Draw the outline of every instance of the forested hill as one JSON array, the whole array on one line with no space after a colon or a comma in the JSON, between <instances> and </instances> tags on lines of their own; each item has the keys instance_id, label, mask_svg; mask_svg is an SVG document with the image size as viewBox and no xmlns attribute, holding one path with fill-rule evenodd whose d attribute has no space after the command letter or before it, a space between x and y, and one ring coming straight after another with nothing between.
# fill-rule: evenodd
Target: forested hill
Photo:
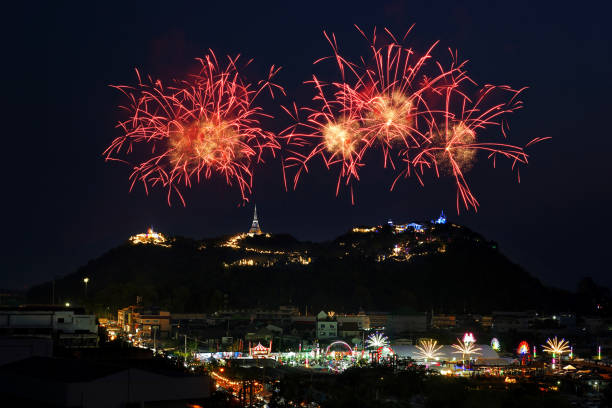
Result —
<instances>
[{"instance_id":1,"label":"forested hill","mask_svg":"<svg viewBox=\"0 0 612 408\"><path fill-rule=\"evenodd\" d=\"M607 301L609 293L593 284L583 293L575 294L546 287L542 283L502 254L496 244L462 226L451 224L424 223L399 226L358 227L328 243L301 242L289 235L239 235L200 240L178 237L169 238L165 242L135 243L129 241L81 267L75 272L55 281L55 302L82 304L99 313L113 313L117 308L133 304L139 296L145 305L159 306L175 312L210 312L225 308L270 307L291 304L312 310L331 308L339 312L351 312L359 309L403 312L432 310L438 313L488 313L494 310L590 310L594 302ZM30 288L27 298L29 303L49 303L52 282ZM90 278L86 289L83 281L85 277Z\"/></svg>"}]
</instances>

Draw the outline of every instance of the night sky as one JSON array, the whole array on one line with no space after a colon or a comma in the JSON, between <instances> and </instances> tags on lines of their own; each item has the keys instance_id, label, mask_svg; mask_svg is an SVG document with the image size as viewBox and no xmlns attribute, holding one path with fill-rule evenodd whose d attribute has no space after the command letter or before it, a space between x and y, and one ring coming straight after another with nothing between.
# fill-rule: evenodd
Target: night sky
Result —
<instances>
[{"instance_id":1,"label":"night sky","mask_svg":"<svg viewBox=\"0 0 612 408\"><path fill-rule=\"evenodd\" d=\"M106 2L54 3L9 17L10 64L16 72L4 81L14 92L9 102L15 110L12 121L18 127L5 135L5 200L12 207L5 211L5 252L0 287L19 289L70 272L151 225L165 234L202 238L248 230L252 215L252 203L242 208L239 191L216 179L196 186L185 194L188 207L166 205L165 192L158 189L147 197L140 186L129 194L129 166L103 162L102 151L119 133L114 124L126 117L116 106L126 101L110 84L136 84L134 67L166 81L195 69L194 57L202 56L210 47L219 55L240 53L246 58L255 58L248 74L261 75L272 63L284 67L276 79L289 95L273 103L264 98L264 106L278 118L269 125L279 131L290 123L277 104L308 103L314 92L301 83L315 73L325 78L335 72L332 64L312 66L313 60L331 53L322 31L336 32L341 50L351 57L367 54L367 45L352 24L371 32L375 25L402 35L412 23L416 25L406 44L423 52L436 40L442 41L435 55L448 62L446 48L459 49L459 55L469 60L468 71L476 82L530 87L522 96L525 108L510 116L510 143L522 145L535 137L554 137L530 149L530 165L522 168L520 185L506 161L495 169L482 155L468 177L481 206L478 212L456 212L454 184L449 180L428 179L424 188L411 178L389 193L392 172L382 171L377 153L372 154L355 191L355 206L346 193L335 198L336 172L327 172L319 160L294 191L284 192L278 159L256 167L252 201L257 203L263 231L287 232L301 239L320 241L335 237L355 225L373 225L388 221L406 222L433 219L443 208L452 222L463 224L499 243L501 251L546 283L572 290L582 276L592 276L598 282L612 287L609 262L612 196L612 136L610 130L612 75L609 12L603 2L498 2L358 2L181 2L110 5Z\"/></svg>"}]
</instances>

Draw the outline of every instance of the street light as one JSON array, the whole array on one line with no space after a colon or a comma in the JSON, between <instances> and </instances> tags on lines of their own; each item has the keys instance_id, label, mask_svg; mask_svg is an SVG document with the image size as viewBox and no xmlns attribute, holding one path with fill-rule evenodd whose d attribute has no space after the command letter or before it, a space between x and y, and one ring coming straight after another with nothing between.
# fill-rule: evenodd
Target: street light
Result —
<instances>
[{"instance_id":1,"label":"street light","mask_svg":"<svg viewBox=\"0 0 612 408\"><path fill-rule=\"evenodd\" d=\"M87 296L87 288L89 280L88 276L87 278L86 276L83 280L83 281L85 285L85 296Z\"/></svg>"},{"instance_id":2,"label":"street light","mask_svg":"<svg viewBox=\"0 0 612 408\"><path fill-rule=\"evenodd\" d=\"M66 307L70 307L70 302L66 302L65 305Z\"/></svg>"}]
</instances>

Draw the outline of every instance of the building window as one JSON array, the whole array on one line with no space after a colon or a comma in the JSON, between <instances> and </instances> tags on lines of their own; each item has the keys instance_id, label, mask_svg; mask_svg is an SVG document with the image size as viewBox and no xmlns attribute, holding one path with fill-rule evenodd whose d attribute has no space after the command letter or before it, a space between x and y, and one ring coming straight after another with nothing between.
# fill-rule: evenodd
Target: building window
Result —
<instances>
[{"instance_id":1,"label":"building window","mask_svg":"<svg viewBox=\"0 0 612 408\"><path fill-rule=\"evenodd\" d=\"M320 327L320 328L324 329L322 328L325 328L325 324L321 324Z\"/></svg>"}]
</instances>

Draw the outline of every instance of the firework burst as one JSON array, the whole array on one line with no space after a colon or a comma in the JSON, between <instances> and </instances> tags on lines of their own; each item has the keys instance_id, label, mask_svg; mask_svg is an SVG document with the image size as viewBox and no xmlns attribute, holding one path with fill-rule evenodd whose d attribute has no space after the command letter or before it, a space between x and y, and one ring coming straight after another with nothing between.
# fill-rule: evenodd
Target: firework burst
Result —
<instances>
[{"instance_id":1,"label":"firework burst","mask_svg":"<svg viewBox=\"0 0 612 408\"><path fill-rule=\"evenodd\" d=\"M260 119L269 116L253 103L263 90L269 90L273 98L275 90L283 92L282 88L271 81L279 69L272 66L266 79L254 84L245 81L240 74L238 67L239 56L228 57L225 64L219 62L211 50L204 58L198 59L201 68L199 72L182 80L174 80L171 86L164 86L160 80L154 80L150 77L144 82L138 72L138 86L114 86L128 96L129 104L122 107L128 112L129 118L117 124L123 134L114 140L104 153L106 160L128 161L117 157L121 154L134 154L142 158L132 167L130 191L138 181L143 184L147 193L150 187L158 185L167 189L169 205L174 192L186 205L179 187L189 187L214 175L221 176L227 184L238 186L243 200L247 200L251 191L254 163L263 161L262 155L266 150L274 154L280 147L274 134L261 128Z\"/></svg>"},{"instance_id":2,"label":"firework burst","mask_svg":"<svg viewBox=\"0 0 612 408\"><path fill-rule=\"evenodd\" d=\"M421 340L419 344L415 347L418 350L417 355L426 361L429 360L435 360L442 356L441 355L440 351L444 346L438 346L436 340L428 339L426 340Z\"/></svg>"},{"instance_id":3,"label":"firework burst","mask_svg":"<svg viewBox=\"0 0 612 408\"><path fill-rule=\"evenodd\" d=\"M480 355L481 348L475 346L475 343L469 342L464 342L457 338L457 344L450 345L457 350L452 353L458 354L462 354L462 360L465 360L466 355L469 361L470 355Z\"/></svg>"},{"instance_id":4,"label":"firework burst","mask_svg":"<svg viewBox=\"0 0 612 408\"><path fill-rule=\"evenodd\" d=\"M564 339L559 340L556 336L552 338L547 339L546 345L543 346L543 351L544 351L550 354L561 356L561 355L570 351L569 342Z\"/></svg>"},{"instance_id":5,"label":"firework burst","mask_svg":"<svg viewBox=\"0 0 612 408\"><path fill-rule=\"evenodd\" d=\"M521 108L523 103L517 98L524 89L515 90L507 86L497 86L487 85L477 92L479 96L474 100L469 98L465 89L474 84L464 71L455 71L446 87L441 86L437 89L444 97L444 105L438 109L444 115L438 116L428 124L428 143L422 145L421 149L405 149L402 153L406 167L398 177L415 174L421 184L423 184L422 176L427 169L433 169L437 178L447 174L454 178L457 188L457 212L461 207L477 209L479 203L469 186L466 176L473 166L479 152L486 154L496 168L498 158L508 159L511 163L511 169L516 170L519 181L518 164L528 164L528 156L523 147L505 143L507 126L502 117ZM502 137L502 142L491 142L484 140L479 135L484 134L487 128L497 129ZM527 146L537 143L548 138L537 138L528 143ZM453 62L452 66L463 65ZM494 100L503 100L495 104Z\"/></svg>"},{"instance_id":6,"label":"firework burst","mask_svg":"<svg viewBox=\"0 0 612 408\"><path fill-rule=\"evenodd\" d=\"M334 60L343 80L339 82L324 83L315 75L308 83L314 86L316 94L313 99L319 106L315 108L310 107L301 109L307 114L305 120L300 120L299 110L296 106L291 110L285 109L297 123L283 132L291 151L285 168L298 167L294 180L295 186L303 170L308 170L308 163L314 158L320 156L328 169L339 163L340 167L336 191L337 195L342 183L349 186L353 180L359 180L359 169L363 166L366 153L372 148L377 147L383 152L384 166L395 167L393 151L400 148L417 148L428 141L428 136L419 130L419 123L427 123L433 117L427 105L425 94L434 90L450 72L444 72L431 79L419 72L431 58L430 54L435 44L422 57L415 57L414 51L401 45L389 31L385 30L387 39L386 44L380 47L376 32L369 38L359 30L370 44L370 63L355 64L340 54L335 36L324 33L333 51L331 57L319 59L315 63L330 59ZM298 150L303 147L305 152Z\"/></svg>"},{"instance_id":7,"label":"firework burst","mask_svg":"<svg viewBox=\"0 0 612 408\"><path fill-rule=\"evenodd\" d=\"M375 147L383 153L383 165L396 171L395 179L390 183L392 190L400 179L415 175L424 186L424 174L431 169L437 178L448 175L454 178L457 188L457 212L461 207L477 209L479 203L469 187L466 175L472 168L479 152L483 152L495 165L498 158L508 158L520 181L518 164L527 164L528 156L522 147L505 143L507 127L505 116L523 106L518 98L523 90L504 86L486 85L480 88L467 74L465 61L460 61L456 52L451 52L451 64L446 68L431 56L437 42L419 57L413 49L402 45L408 33L399 41L386 29L384 39L377 38L376 29L370 39L359 27L360 32L369 42L369 60L362 57L360 63L351 62L340 53L335 35L324 33L332 49L332 55L315 61L334 60L342 80L326 82L315 75L308 83L313 85L316 93L313 99L315 107L284 109L296 122L282 133L288 144L289 155L283 169L297 168L293 182L294 189L300 177L315 157L321 157L328 169L335 165L339 165L336 196L342 184L349 186L354 203L352 181L359 181L359 170L365 166L367 153ZM497 129L505 140L492 142L485 139L492 130ZM532 140L527 146L549 138L541 137ZM306 117L300 120L300 112L306 112Z\"/></svg>"},{"instance_id":8,"label":"firework burst","mask_svg":"<svg viewBox=\"0 0 612 408\"><path fill-rule=\"evenodd\" d=\"M369 348L375 348L377 349L383 347L388 347L389 345L389 341L388 337L381 333L377 332L376 333L370 334L366 340L366 347Z\"/></svg>"}]
</instances>

